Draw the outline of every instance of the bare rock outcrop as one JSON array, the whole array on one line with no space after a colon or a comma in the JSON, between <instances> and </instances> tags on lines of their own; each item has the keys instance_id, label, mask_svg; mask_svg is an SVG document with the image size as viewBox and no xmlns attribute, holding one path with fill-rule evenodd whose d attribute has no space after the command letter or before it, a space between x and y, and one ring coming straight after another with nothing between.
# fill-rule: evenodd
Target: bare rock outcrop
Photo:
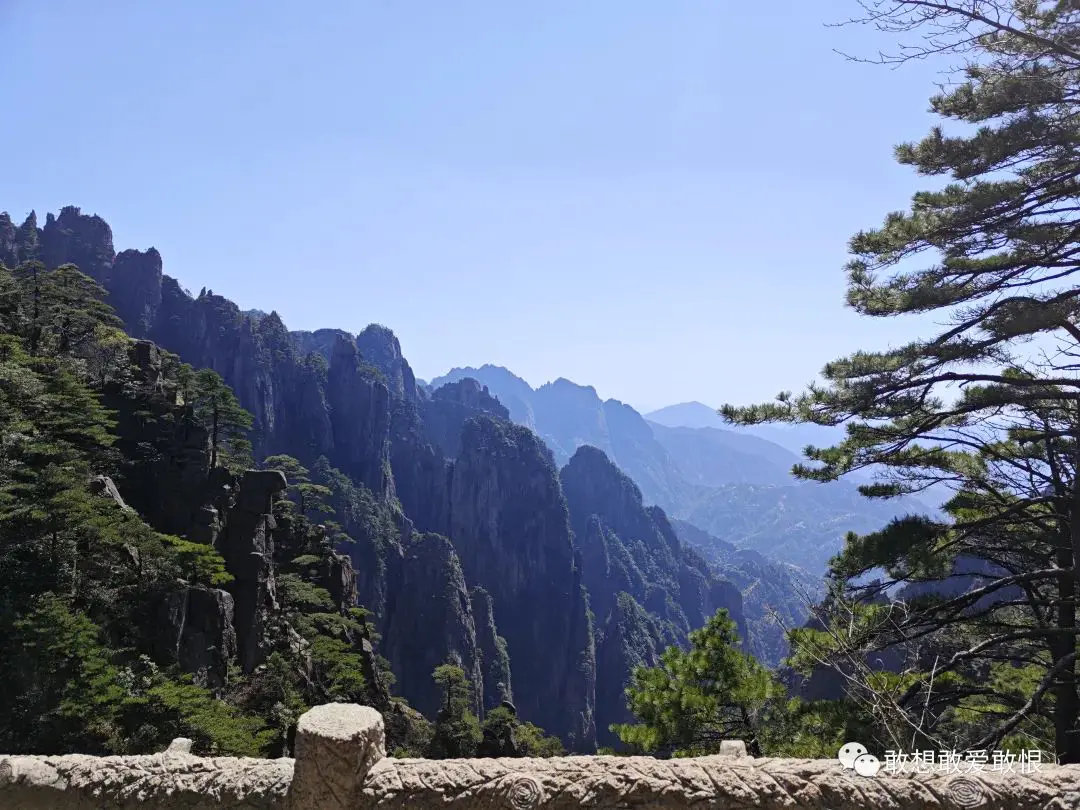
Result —
<instances>
[{"instance_id":1,"label":"bare rock outcrop","mask_svg":"<svg viewBox=\"0 0 1080 810\"><path fill-rule=\"evenodd\" d=\"M176 662L184 672L192 673L197 684L214 689L224 687L228 682L229 663L237 653L237 639L233 624L234 614L234 599L226 590L196 586L181 588L165 596L162 601L156 641L160 653L165 660Z\"/></svg>"},{"instance_id":2,"label":"bare rock outcrop","mask_svg":"<svg viewBox=\"0 0 1080 810\"><path fill-rule=\"evenodd\" d=\"M250 673L263 660L266 644L264 622L267 612L276 608L276 589L272 566L274 521L271 510L273 496L286 488L286 479L281 472L274 470L248 470L242 475L236 502L229 512L225 529L219 541L219 547L228 571L234 578L228 587L234 601L234 621L240 666L245 673Z\"/></svg>"}]
</instances>

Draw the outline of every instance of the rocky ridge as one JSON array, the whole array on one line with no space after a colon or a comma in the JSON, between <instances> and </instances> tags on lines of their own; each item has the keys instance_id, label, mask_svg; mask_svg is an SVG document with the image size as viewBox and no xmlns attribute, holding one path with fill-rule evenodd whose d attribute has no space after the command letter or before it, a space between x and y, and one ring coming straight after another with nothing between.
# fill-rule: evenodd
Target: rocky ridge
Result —
<instances>
[{"instance_id":1,"label":"rocky ridge","mask_svg":"<svg viewBox=\"0 0 1080 810\"><path fill-rule=\"evenodd\" d=\"M603 604L605 627L624 593L659 627L649 635L654 653L632 658L622 654L644 633L617 619L610 633L600 632L609 669L647 660L717 605L740 613L739 593L682 559L683 549L658 510L642 519L640 501L591 505L576 495L570 511L554 455L533 432L508 420L520 403L501 403L478 381L462 381L429 392L417 382L392 331L376 324L355 335L337 330L290 334L276 313L245 315L236 304L206 289L193 297L164 272L157 250L116 252L105 220L68 206L38 229L34 215L19 227L0 215L0 260L7 264L38 258L50 267L71 262L104 286L130 334L141 339L149 380L161 346L195 367L217 370L255 420L251 436L256 459L278 454L292 455L332 489L342 527L354 541L326 581L343 606L357 602L373 610L380 651L388 660L403 696L416 707L430 707L437 693L429 675L432 664L456 660L472 678L475 704L480 712L512 696L521 717L559 735L573 751L591 751L615 710L598 710L596 605ZM221 593L192 592L176 595L164 609L167 647L210 683L227 676L218 658L198 659L193 650L214 647L227 659L234 646L242 670L260 666L265 625L278 599L272 565L275 526L266 505L275 486L269 473L254 471L238 481L214 480L214 492L204 492L197 455L206 438L181 423L168 438L178 451L150 459L117 483L124 498L156 527L215 544L235 580ZM694 580L672 589L648 580L642 590L628 578L615 590L588 569L583 548L590 541L588 520L571 522L571 513L596 515L608 539L651 524L660 543L635 562L638 567L662 552L666 581ZM176 488L162 500L145 472L161 464ZM372 643L358 639L368 672L378 681ZM626 536L625 543L654 543L653 536ZM385 690L371 699L385 708L390 700ZM628 672L610 672L614 683L623 683ZM628 640L613 645L616 625ZM638 614L624 597L625 616ZM634 517L618 516L624 506Z\"/></svg>"}]
</instances>

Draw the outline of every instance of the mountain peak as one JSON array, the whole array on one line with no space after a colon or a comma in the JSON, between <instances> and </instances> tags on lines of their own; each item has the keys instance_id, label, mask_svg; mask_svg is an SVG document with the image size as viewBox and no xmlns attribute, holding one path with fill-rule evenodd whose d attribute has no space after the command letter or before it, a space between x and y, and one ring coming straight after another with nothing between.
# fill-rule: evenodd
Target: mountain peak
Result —
<instances>
[{"instance_id":1,"label":"mountain peak","mask_svg":"<svg viewBox=\"0 0 1080 810\"><path fill-rule=\"evenodd\" d=\"M722 419L714 408L697 401L691 401L668 406L644 415L647 420L668 427L678 427L699 428L703 427L730 428L731 426Z\"/></svg>"}]
</instances>

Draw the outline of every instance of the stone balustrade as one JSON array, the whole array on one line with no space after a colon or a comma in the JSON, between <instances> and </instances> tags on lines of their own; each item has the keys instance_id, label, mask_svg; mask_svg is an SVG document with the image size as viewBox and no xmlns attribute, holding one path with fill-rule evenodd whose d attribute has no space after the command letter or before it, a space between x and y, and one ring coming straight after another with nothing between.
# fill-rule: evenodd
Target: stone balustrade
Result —
<instances>
[{"instance_id":1,"label":"stone balustrade","mask_svg":"<svg viewBox=\"0 0 1080 810\"><path fill-rule=\"evenodd\" d=\"M566 810L581 808L693 808L697 810L795 810L800 807L821 810L973 810L1077 810L1080 806L1080 766L1041 765L1035 773L997 772L857 775L834 760L757 759L745 756L735 743L722 755L663 761L648 757L581 756L550 758L444 760L398 759L386 757L383 721L374 708L332 703L312 709L299 720L294 759L207 758L190 755L190 741L177 740L162 754L139 756L0 756L0 808L7 810L66 810L96 808L279 808L283 810L449 809Z\"/></svg>"}]
</instances>

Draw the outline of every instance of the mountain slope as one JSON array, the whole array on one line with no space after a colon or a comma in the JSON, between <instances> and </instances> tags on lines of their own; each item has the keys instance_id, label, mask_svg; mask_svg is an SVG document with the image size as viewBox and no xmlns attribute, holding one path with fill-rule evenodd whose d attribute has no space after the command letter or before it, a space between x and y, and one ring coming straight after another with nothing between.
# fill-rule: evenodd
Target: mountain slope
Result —
<instances>
[{"instance_id":1,"label":"mountain slope","mask_svg":"<svg viewBox=\"0 0 1080 810\"><path fill-rule=\"evenodd\" d=\"M699 551L716 569L719 575L733 583L740 589L748 637L748 651L769 667L778 667L789 652L785 634L787 629L804 625L809 615L808 606L818 603L824 596L822 580L803 569L749 549L741 549L708 533L685 521L675 520L671 523L680 538Z\"/></svg>"},{"instance_id":2,"label":"mountain slope","mask_svg":"<svg viewBox=\"0 0 1080 810\"><path fill-rule=\"evenodd\" d=\"M807 445L830 446L843 439L845 430L840 427L830 427L811 424L766 424L747 426L734 426L726 421L712 408L699 402L691 402L668 406L646 414L645 418L652 422L668 427L703 428L713 428L736 432L743 435L756 437L781 446L801 459L803 450Z\"/></svg>"},{"instance_id":3,"label":"mountain slope","mask_svg":"<svg viewBox=\"0 0 1080 810\"><path fill-rule=\"evenodd\" d=\"M863 497L855 486L842 482L823 484L815 482L800 482L784 486L745 484L731 484L709 489L685 517L688 522L733 545L758 551L816 574L824 574L829 559L841 549L846 532L866 533L880 529L894 517L907 511L924 513L924 506L904 498L879 502Z\"/></svg>"},{"instance_id":4,"label":"mountain slope","mask_svg":"<svg viewBox=\"0 0 1080 810\"><path fill-rule=\"evenodd\" d=\"M790 484L793 480L789 471L799 460L797 456L784 448L766 440L732 431L713 428L666 427L655 423L648 423L655 438L670 455L687 481L697 485L712 487L733 483L776 484Z\"/></svg>"},{"instance_id":5,"label":"mountain slope","mask_svg":"<svg viewBox=\"0 0 1080 810\"><path fill-rule=\"evenodd\" d=\"M534 389L524 380L502 367L485 365L478 368L456 368L429 383L433 389L466 378L476 379L506 406L513 421L533 429L553 452L557 465L565 465L578 447L586 444L600 449L631 477L640 488L647 503L658 505L670 514L680 514L691 506L693 494L677 465L638 412L617 400L602 401L593 387L579 385L562 378Z\"/></svg>"},{"instance_id":6,"label":"mountain slope","mask_svg":"<svg viewBox=\"0 0 1080 810\"><path fill-rule=\"evenodd\" d=\"M256 460L285 453L313 471L313 480L328 488L336 521L353 542L342 545L352 563L357 599L373 612L379 647L408 702L430 712L439 702L429 667L436 661L454 661L470 676L473 707L480 712L512 696L521 717L559 735L572 750L589 752L596 746L596 636L584 578L603 591L608 572L585 568L554 456L533 432L506 419L528 419L533 402L496 401L480 383L460 377L454 385L419 386L391 330L375 324L355 335L338 329L290 334L276 312L248 316L234 303L205 289L193 297L164 272L157 250L115 252L108 224L69 206L38 228L35 220L17 231L0 221L0 260L12 263L39 256L52 268L71 261L104 286L130 334L151 339L193 366L217 371L254 418L250 436ZM659 480L671 466L636 411L600 405L594 391L562 381L535 396L558 446L574 446L578 438L602 442L606 425L630 419L640 432L621 429L613 448L645 467L655 461ZM685 630L702 621L710 604L699 589L724 591L732 612L739 612L738 590L686 561L693 557L668 528L662 535L686 594L686 622L672 622L664 589L647 589L637 607L623 600L612 609L621 632L650 625L649 644L685 643ZM655 527L667 525L662 512L632 499L613 505L575 494L575 514L597 515L613 548L646 541L645 537L613 535L611 527L633 527L646 515ZM636 634L626 644L604 645L605 671L622 684L636 658L624 653L647 639ZM122 480L121 491L141 492L140 509L173 502L149 475ZM183 503L174 517L178 533L191 534L216 520L196 502ZM269 599L265 576L246 570L244 599ZM238 555L236 562L254 566L253 557Z\"/></svg>"},{"instance_id":7,"label":"mountain slope","mask_svg":"<svg viewBox=\"0 0 1080 810\"><path fill-rule=\"evenodd\" d=\"M789 449L744 429L721 429L712 425L725 423L708 407L694 402L657 412L662 420L688 419L698 427L668 426L646 420L631 407L614 400L602 401L593 388L561 379L534 390L525 381L504 368L487 365L480 368L457 368L432 382L433 387L472 376L481 381L502 402L504 396L517 403L517 416L527 415L538 434L561 460L584 444L597 447L638 485L646 503L659 505L672 517L686 520L723 541L750 548L822 575L830 558L841 549L845 532L878 529L896 515L927 511L921 503L907 497L884 502L862 498L853 482L841 481L823 485L798 481L789 472L801 458ZM812 433L819 426L792 426L792 431L810 427ZM517 420L514 408L509 408L511 418ZM785 429L762 426L783 433Z\"/></svg>"}]
</instances>

